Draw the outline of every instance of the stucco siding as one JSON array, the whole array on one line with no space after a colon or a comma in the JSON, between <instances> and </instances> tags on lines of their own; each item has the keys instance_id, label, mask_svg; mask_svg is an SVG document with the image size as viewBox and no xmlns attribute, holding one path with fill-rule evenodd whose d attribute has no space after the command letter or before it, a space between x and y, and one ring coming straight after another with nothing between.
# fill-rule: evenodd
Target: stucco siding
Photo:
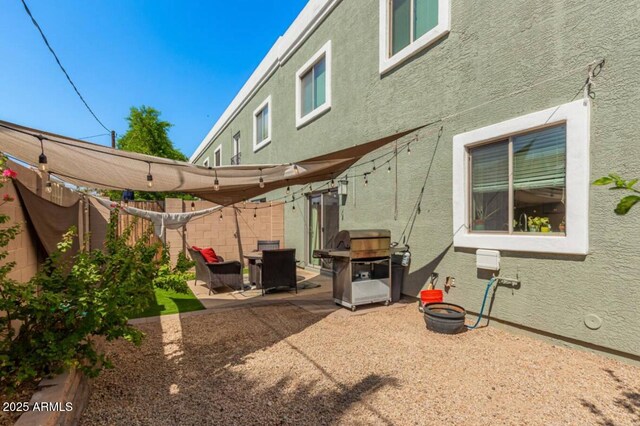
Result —
<instances>
[{"instance_id":1,"label":"stucco siding","mask_svg":"<svg viewBox=\"0 0 640 426\"><path fill-rule=\"evenodd\" d=\"M409 242L413 256L409 282L403 292L415 296L434 268L442 278L453 275L457 282L445 299L475 312L479 309L487 277L475 267L475 252L452 247L452 136L581 98L587 63L604 57L607 62L595 81L591 113L591 180L614 171L636 178L640 170L637 128L640 110L640 6L637 1L487 1L478 2L452 1L450 34L385 75L380 75L378 65L378 0L343 0L287 62L281 65L199 159L209 156L220 142L225 144L223 164L229 164L233 133L241 132L242 163L277 163L295 161L380 137L408 128L445 119L418 132L419 140L398 158L398 187L383 169L371 175L366 189L361 178L350 182L349 191L340 219L341 228L388 228L397 240L407 225L431 164L420 212L415 220ZM640 265L637 254L640 216L635 210L625 217L616 216L612 210L621 193L596 187L590 190L589 233L589 255L583 256L502 252L502 275L521 278L521 288L498 287L490 315L500 320L640 357ZM295 124L295 72L328 40L332 41L333 88L332 110L298 130ZM271 94L273 124L271 144L254 154L252 147L252 111ZM296 247L301 260L305 251L304 200L299 199L295 211L285 204L285 237L287 246ZM601 328L592 331L583 324L587 314L596 314L604 320ZM399 199L397 221L393 216L395 193ZM283 195L279 192L268 195L273 198Z\"/></svg>"}]
</instances>

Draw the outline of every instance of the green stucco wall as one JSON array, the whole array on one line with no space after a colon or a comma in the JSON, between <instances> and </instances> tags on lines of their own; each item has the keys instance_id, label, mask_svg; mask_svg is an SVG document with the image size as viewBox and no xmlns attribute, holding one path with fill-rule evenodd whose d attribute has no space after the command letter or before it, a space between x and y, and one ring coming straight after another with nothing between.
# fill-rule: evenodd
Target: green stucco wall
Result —
<instances>
[{"instance_id":1,"label":"green stucco wall","mask_svg":"<svg viewBox=\"0 0 640 426\"><path fill-rule=\"evenodd\" d=\"M372 175L366 189L360 180L351 183L346 203L341 209L341 229L388 228L397 239L409 219L433 155L433 162L422 205L409 242L413 256L410 278L404 292L415 296L432 271L455 277L456 285L445 298L476 312L479 308L487 279L475 267L475 251L452 248L452 137L457 134L565 103L580 97L586 71L567 72L604 56L607 63L596 81L591 117L591 174L593 179L613 171L640 178L640 155L638 132L640 118L640 2L633 0L452 1L450 34L382 77L378 70L378 0L343 0L298 51L277 71L198 160L212 154L214 148L223 143L224 165L232 156L232 134L241 131L242 163L279 163L300 160L430 122L475 106L482 106L442 123L442 133L434 155L439 125L423 130L410 155L399 156L399 187L384 170ZM620 218L611 212L620 193L592 187L590 205L590 254L586 256L544 255L523 252L502 254L502 275L521 278L520 289L498 288L493 305L492 318L640 357L640 265L638 252L640 237L640 209ZM299 130L295 129L295 72L330 38L333 52L333 103L329 112ZM272 95L272 143L255 154L252 149L252 112L268 95ZM294 211L286 204L286 245L297 248L300 260L305 256L304 201L298 200ZM587 314L597 314L605 321L599 330L588 330L583 321ZM400 201L397 221L393 216L395 190Z\"/></svg>"}]
</instances>

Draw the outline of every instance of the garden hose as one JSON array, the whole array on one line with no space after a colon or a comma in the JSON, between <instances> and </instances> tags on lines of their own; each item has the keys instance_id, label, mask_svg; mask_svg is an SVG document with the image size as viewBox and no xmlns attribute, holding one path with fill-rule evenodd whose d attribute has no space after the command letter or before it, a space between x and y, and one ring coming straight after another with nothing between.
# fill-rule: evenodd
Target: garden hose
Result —
<instances>
[{"instance_id":1,"label":"garden hose","mask_svg":"<svg viewBox=\"0 0 640 426\"><path fill-rule=\"evenodd\" d=\"M473 326L465 326L469 329L475 329L479 324L482 318L483 313L486 302L487 297L490 289L496 281L496 277L492 277L487 284L480 312L479 312L477 320Z\"/></svg>"}]
</instances>

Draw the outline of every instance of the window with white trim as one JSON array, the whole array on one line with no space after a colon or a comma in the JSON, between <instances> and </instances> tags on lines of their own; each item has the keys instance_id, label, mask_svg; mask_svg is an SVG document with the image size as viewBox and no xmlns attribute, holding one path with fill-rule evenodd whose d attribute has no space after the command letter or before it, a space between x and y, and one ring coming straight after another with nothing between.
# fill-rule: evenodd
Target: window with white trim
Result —
<instances>
[{"instance_id":1,"label":"window with white trim","mask_svg":"<svg viewBox=\"0 0 640 426\"><path fill-rule=\"evenodd\" d=\"M265 146L271 142L271 126L272 122L271 115L272 115L271 108L271 95L257 107L253 114L253 134L254 132L253 144L254 152Z\"/></svg>"},{"instance_id":2,"label":"window with white trim","mask_svg":"<svg viewBox=\"0 0 640 426\"><path fill-rule=\"evenodd\" d=\"M586 254L588 249L589 141L589 107L582 100L462 134L454 137L453 191L454 203L454 246L463 247L526 251Z\"/></svg>"},{"instance_id":3,"label":"window with white trim","mask_svg":"<svg viewBox=\"0 0 640 426\"><path fill-rule=\"evenodd\" d=\"M327 111L331 108L331 41L329 41L308 61L296 72L296 126L300 127L310 121Z\"/></svg>"},{"instance_id":4,"label":"window with white trim","mask_svg":"<svg viewBox=\"0 0 640 426\"><path fill-rule=\"evenodd\" d=\"M380 0L380 73L386 72L409 58L421 50L429 46L450 31L450 0Z\"/></svg>"},{"instance_id":5,"label":"window with white trim","mask_svg":"<svg viewBox=\"0 0 640 426\"><path fill-rule=\"evenodd\" d=\"M210 163L210 158L208 157L206 157L203 162L203 167L209 167Z\"/></svg>"},{"instance_id":6,"label":"window with white trim","mask_svg":"<svg viewBox=\"0 0 640 426\"><path fill-rule=\"evenodd\" d=\"M220 167L222 164L222 145L219 145L214 151L214 167Z\"/></svg>"}]
</instances>

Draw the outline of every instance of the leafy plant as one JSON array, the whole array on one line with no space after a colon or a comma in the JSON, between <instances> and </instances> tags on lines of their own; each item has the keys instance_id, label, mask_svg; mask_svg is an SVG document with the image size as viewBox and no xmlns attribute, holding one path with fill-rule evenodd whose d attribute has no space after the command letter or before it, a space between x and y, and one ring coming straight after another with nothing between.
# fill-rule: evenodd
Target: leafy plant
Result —
<instances>
[{"instance_id":1,"label":"leafy plant","mask_svg":"<svg viewBox=\"0 0 640 426\"><path fill-rule=\"evenodd\" d=\"M529 228L538 229L538 230L544 227L550 227L549 217L539 217L535 216L537 217L529 217L527 220L528 224L527 222Z\"/></svg>"},{"instance_id":2,"label":"leafy plant","mask_svg":"<svg viewBox=\"0 0 640 426\"><path fill-rule=\"evenodd\" d=\"M150 232L130 244L131 226L119 235L117 231L118 215L117 209L110 219L104 250L82 251L70 258L63 256L72 246L75 229L69 230L37 274L28 283L19 283L6 277L15 264L11 262L0 267L0 312L0 353L0 390L10 391L26 381L57 373L68 367L77 367L90 376L98 375L103 367L111 367L112 363L95 343L100 339L110 340L123 338L139 346L144 333L128 324L129 318L145 309L154 296L154 285L179 291L186 291L185 272L170 267L166 248L158 259L159 243L150 244ZM0 230L0 247L4 247L18 232L16 226ZM6 258L6 250L0 253L0 259ZM7 222L9 218L2 215L0 222Z\"/></svg>"},{"instance_id":3,"label":"leafy plant","mask_svg":"<svg viewBox=\"0 0 640 426\"><path fill-rule=\"evenodd\" d=\"M622 179L619 175L611 173L607 176L602 177L593 182L594 185L604 186L607 185L613 185L608 189L613 190L623 190L632 192L633 194L625 196L621 199L614 210L615 213L619 215L626 215L633 206L640 201L640 195L635 194L640 194L640 190L634 187L639 180L640 179L626 180Z\"/></svg>"}]
</instances>

